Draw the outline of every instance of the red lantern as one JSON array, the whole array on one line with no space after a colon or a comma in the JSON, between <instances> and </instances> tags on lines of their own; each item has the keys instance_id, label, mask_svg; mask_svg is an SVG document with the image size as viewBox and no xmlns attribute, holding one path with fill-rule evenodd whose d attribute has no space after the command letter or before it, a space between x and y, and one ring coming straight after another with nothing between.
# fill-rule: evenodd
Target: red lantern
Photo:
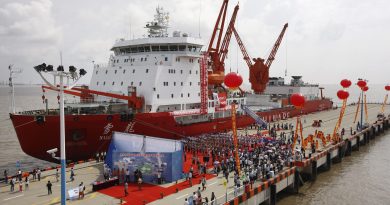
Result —
<instances>
[{"instance_id":1,"label":"red lantern","mask_svg":"<svg viewBox=\"0 0 390 205\"><path fill-rule=\"evenodd\" d=\"M386 91L390 91L390 85L386 85L385 88Z\"/></svg>"},{"instance_id":2,"label":"red lantern","mask_svg":"<svg viewBox=\"0 0 390 205\"><path fill-rule=\"evenodd\" d=\"M290 100L293 105L297 107L302 107L304 105L305 101L305 97L300 93L295 93L291 95Z\"/></svg>"},{"instance_id":3,"label":"red lantern","mask_svg":"<svg viewBox=\"0 0 390 205\"><path fill-rule=\"evenodd\" d=\"M347 88L351 86L352 82L351 81L347 79L343 79L340 83L343 88Z\"/></svg>"},{"instance_id":4,"label":"red lantern","mask_svg":"<svg viewBox=\"0 0 390 205\"><path fill-rule=\"evenodd\" d=\"M361 89L365 92L368 91L369 87L368 89L368 86L366 86Z\"/></svg>"},{"instance_id":5,"label":"red lantern","mask_svg":"<svg viewBox=\"0 0 390 205\"><path fill-rule=\"evenodd\" d=\"M358 86L362 89L367 85L366 81L362 80L359 80L357 83Z\"/></svg>"},{"instance_id":6,"label":"red lantern","mask_svg":"<svg viewBox=\"0 0 390 205\"><path fill-rule=\"evenodd\" d=\"M237 88L237 87L241 86L241 85L243 81L242 77L239 74L232 72L228 74L227 74L224 79L224 83L228 88L233 89Z\"/></svg>"},{"instance_id":7,"label":"red lantern","mask_svg":"<svg viewBox=\"0 0 390 205\"><path fill-rule=\"evenodd\" d=\"M337 95L339 99L344 100L348 98L349 97L349 93L348 92L343 90L339 90L337 93Z\"/></svg>"}]
</instances>

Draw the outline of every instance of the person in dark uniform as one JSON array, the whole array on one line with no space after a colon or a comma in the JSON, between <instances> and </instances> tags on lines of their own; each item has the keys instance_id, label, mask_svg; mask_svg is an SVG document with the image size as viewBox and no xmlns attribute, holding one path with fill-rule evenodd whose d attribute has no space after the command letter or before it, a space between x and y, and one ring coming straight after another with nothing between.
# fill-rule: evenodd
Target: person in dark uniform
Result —
<instances>
[{"instance_id":1,"label":"person in dark uniform","mask_svg":"<svg viewBox=\"0 0 390 205\"><path fill-rule=\"evenodd\" d=\"M47 185L48 195L52 194L52 185L50 181L49 180L47 184L46 187Z\"/></svg>"}]
</instances>

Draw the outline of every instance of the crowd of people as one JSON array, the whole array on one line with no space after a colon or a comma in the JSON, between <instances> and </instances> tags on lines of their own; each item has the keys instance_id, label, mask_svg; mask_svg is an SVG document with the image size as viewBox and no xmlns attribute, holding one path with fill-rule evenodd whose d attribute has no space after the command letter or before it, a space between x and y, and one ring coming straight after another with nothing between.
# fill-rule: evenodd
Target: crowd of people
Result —
<instances>
[{"instance_id":1,"label":"crowd of people","mask_svg":"<svg viewBox=\"0 0 390 205\"><path fill-rule=\"evenodd\" d=\"M238 136L238 155L240 163L240 170L237 169L236 157L234 152L235 148L234 142L230 133L219 133L217 134L210 134L194 137L189 137L183 140L185 152L192 154L192 163L200 174L206 173L206 167L212 166L214 174L222 174L226 181L228 182L231 174L233 173L234 187L238 188L244 185L252 185L256 180L263 181L273 177L283 170L285 166L292 162L293 155L291 147L292 139L292 134L287 139L286 135L282 133L280 137L271 137L259 134L247 135L247 134ZM197 202L192 204L202 204L206 199L199 196L196 196ZM192 176L194 171L192 166L187 176ZM191 177L188 177L190 185L192 186ZM292 128L288 124L286 128ZM199 159L203 156L203 160Z\"/></svg>"}]
</instances>

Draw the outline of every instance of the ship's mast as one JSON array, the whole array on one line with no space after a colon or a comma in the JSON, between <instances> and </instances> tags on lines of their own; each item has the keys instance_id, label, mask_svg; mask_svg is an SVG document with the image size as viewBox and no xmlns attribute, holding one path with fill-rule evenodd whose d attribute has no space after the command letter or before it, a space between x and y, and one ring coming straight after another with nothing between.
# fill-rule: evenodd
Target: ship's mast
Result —
<instances>
[{"instance_id":1,"label":"ship's mast","mask_svg":"<svg viewBox=\"0 0 390 205\"><path fill-rule=\"evenodd\" d=\"M11 112L14 113L15 113L15 92L14 87L13 78L15 78L14 74L20 73L23 71L20 69L14 69L12 64L8 66L9 72L10 73L9 80L9 85L11 88Z\"/></svg>"},{"instance_id":2,"label":"ship's mast","mask_svg":"<svg viewBox=\"0 0 390 205\"><path fill-rule=\"evenodd\" d=\"M163 8L161 7L157 7L156 9L156 13L154 16L154 20L150 22L147 23L145 27L146 28L148 29L148 37L154 38L157 37L168 37L168 33L167 31L169 23L169 12L164 12Z\"/></svg>"}]
</instances>

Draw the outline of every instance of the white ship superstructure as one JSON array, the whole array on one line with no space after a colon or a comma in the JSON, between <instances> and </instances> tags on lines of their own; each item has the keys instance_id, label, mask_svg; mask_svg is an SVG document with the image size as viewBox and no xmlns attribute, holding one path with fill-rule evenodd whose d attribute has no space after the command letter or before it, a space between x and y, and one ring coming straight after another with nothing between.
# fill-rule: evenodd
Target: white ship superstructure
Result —
<instances>
[{"instance_id":1,"label":"white ship superstructure","mask_svg":"<svg viewBox=\"0 0 390 205\"><path fill-rule=\"evenodd\" d=\"M149 22L146 26L149 34L147 38L128 40L121 39L115 43L111 50L114 52L106 66L98 65L94 66L93 76L89 88L105 92L118 93L127 95L129 87L135 87L138 96L143 96L145 100L144 108L145 112L158 112L180 110L199 108L200 98L200 85L199 60L203 44L200 38L190 37L188 34L175 31L171 37L166 33L168 14L163 12L161 8L157 8L157 14L154 22ZM100 100L107 100L109 99L100 96Z\"/></svg>"},{"instance_id":2,"label":"white ship superstructure","mask_svg":"<svg viewBox=\"0 0 390 205\"><path fill-rule=\"evenodd\" d=\"M274 77L270 78L268 85L264 93L269 94L274 96L283 97L285 98L294 93L300 93L305 96L307 100L313 100L318 99L319 88L319 84L312 84L304 83L302 80L302 76L291 76L292 78L290 84L285 84L284 79L285 78L278 77Z\"/></svg>"}]
</instances>

